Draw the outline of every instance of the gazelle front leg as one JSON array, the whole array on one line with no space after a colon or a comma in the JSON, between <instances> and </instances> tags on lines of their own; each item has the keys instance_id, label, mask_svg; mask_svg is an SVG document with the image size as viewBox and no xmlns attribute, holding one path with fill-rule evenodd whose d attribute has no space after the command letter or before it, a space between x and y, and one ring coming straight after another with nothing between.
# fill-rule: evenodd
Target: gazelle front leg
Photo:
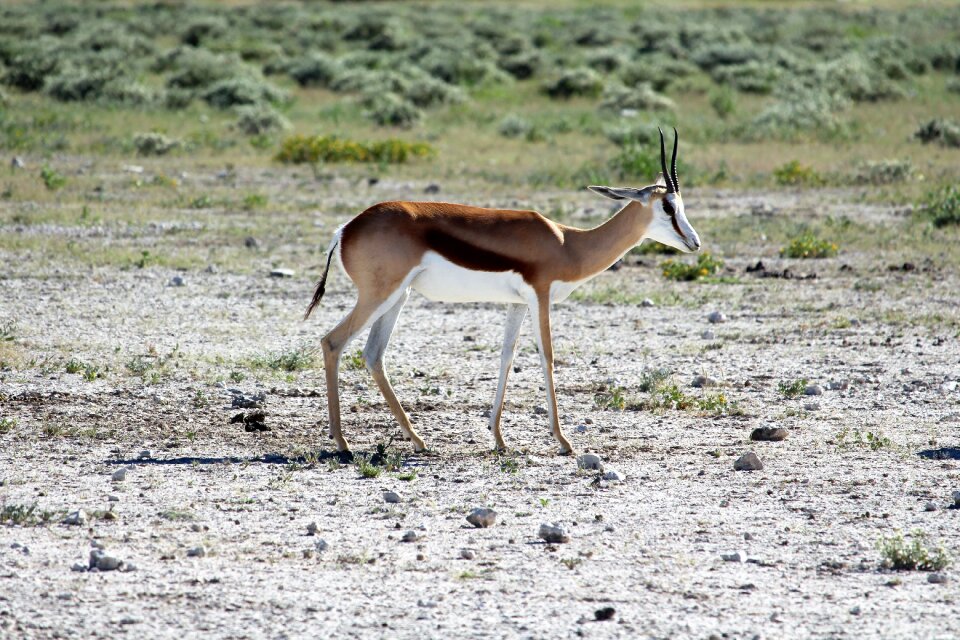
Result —
<instances>
[{"instance_id":1,"label":"gazelle front leg","mask_svg":"<svg viewBox=\"0 0 960 640\"><path fill-rule=\"evenodd\" d=\"M400 313L409 295L409 291L405 291L395 305L375 322L371 328L367 343L363 352L363 357L369 371L376 382L389 407L397 420L405 437L413 442L415 451L422 451L426 448L422 439L413 428L408 416L399 401L386 375L383 363L384 353Z\"/></svg>"},{"instance_id":2,"label":"gazelle front leg","mask_svg":"<svg viewBox=\"0 0 960 640\"><path fill-rule=\"evenodd\" d=\"M562 432L559 421L553 374L553 349L551 333L549 288L544 291L537 292L537 299L531 302L530 306L533 319L533 325L540 353L545 382L547 401L547 406L552 434L561 445L560 454L564 455L573 454L573 448Z\"/></svg>"},{"instance_id":3,"label":"gazelle front leg","mask_svg":"<svg viewBox=\"0 0 960 640\"><path fill-rule=\"evenodd\" d=\"M526 314L527 308L522 304L510 304L508 311L502 349L498 386L494 402L491 410L490 425L495 441L497 450L505 450L507 447L501 432L501 420L505 394L505 390L510 370L515 354L517 341L523 320Z\"/></svg>"}]
</instances>

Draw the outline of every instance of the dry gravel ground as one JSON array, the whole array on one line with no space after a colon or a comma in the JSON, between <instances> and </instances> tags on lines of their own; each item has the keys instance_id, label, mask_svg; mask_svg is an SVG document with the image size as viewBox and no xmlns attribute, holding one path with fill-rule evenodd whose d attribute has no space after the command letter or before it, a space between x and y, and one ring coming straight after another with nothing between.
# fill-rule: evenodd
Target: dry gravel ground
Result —
<instances>
[{"instance_id":1,"label":"dry gravel ground","mask_svg":"<svg viewBox=\"0 0 960 640\"><path fill-rule=\"evenodd\" d=\"M299 265L295 278L275 279L256 273L101 268L81 271L52 264L42 274L21 268L16 255L4 254L0 320L16 319L22 366L0 373L0 416L17 421L0 436L0 505L33 505L56 513L47 525L0 525L0 638L171 637L250 638L350 637L949 638L960 636L958 575L948 568L945 584L929 583L927 573L880 570L879 537L920 528L957 556L960 510L949 508L952 491L959 490L957 271L936 265L901 274L862 251L789 267L816 280L758 279L742 271L757 259L744 246L740 257L727 260L740 284L666 284L651 258L601 277L591 298L555 308L559 395L565 430L579 452L595 452L625 480L610 483L561 456L548 434L538 362L527 324L509 390L504 434L515 450L503 458L494 454L483 414L493 396L504 309L486 305L441 305L412 297L388 352L388 369L431 452L416 456L401 442L402 468L370 479L329 459L321 368L289 373L250 367L251 358L311 345L345 313L352 299L343 274L335 273L328 296L309 323L299 321L316 274ZM646 371L669 368L683 393L703 397L689 382L700 373L716 379L742 416L675 410L605 410L594 401L601 385L621 385L630 403L649 397L638 389ZM400 433L366 373L345 365L342 380L346 435L357 452L370 452ZM784 216L821 206L813 194L690 194L690 221L738 216L755 203L776 204ZM249 432L231 422L230 388L266 392L267 432ZM135 570L80 572L70 568L87 560L93 540ZM878 222L898 215L883 207L852 204L836 193L826 208ZM848 382L814 397L784 398L779 381ZM787 427L791 435L783 442L749 443L750 430L765 425ZM70 356L102 368L106 375L91 382L63 370ZM572 541L549 546L536 536L545 521L563 523ZM474 530L463 517L481 505L499 512L495 527ZM763 471L734 472L734 460L748 449L759 454ZM657 296L655 307L614 300L612 292ZM91 518L84 526L59 524L64 514L82 508ZM384 187L379 199L416 196L401 186ZM137 376L127 369L137 356L155 368ZM614 607L613 619L595 622L595 610ZM729 321L711 326L706 315L723 310ZM740 551L747 562L725 561L721 556ZM397 491L400 503L384 503L385 490ZM762 255L771 270L788 264ZM417 531L416 542L400 541L407 530ZM185 286L167 285L178 274Z\"/></svg>"}]
</instances>

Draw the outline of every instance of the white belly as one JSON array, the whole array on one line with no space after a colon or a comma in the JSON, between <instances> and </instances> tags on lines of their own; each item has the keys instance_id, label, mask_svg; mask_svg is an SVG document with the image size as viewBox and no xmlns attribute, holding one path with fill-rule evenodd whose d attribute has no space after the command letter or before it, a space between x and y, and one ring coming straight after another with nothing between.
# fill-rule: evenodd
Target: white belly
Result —
<instances>
[{"instance_id":1,"label":"white belly","mask_svg":"<svg viewBox=\"0 0 960 640\"><path fill-rule=\"evenodd\" d=\"M411 282L412 288L431 300L451 302L486 302L525 303L530 299L531 289L517 272L496 272L474 271L458 266L434 252L427 252L418 268L423 270Z\"/></svg>"}]
</instances>

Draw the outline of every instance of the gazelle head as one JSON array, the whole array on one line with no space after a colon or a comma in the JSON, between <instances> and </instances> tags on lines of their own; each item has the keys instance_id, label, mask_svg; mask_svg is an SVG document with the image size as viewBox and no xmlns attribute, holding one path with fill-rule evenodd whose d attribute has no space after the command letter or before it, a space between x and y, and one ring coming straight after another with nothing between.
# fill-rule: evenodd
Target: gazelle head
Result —
<instances>
[{"instance_id":1,"label":"gazelle head","mask_svg":"<svg viewBox=\"0 0 960 640\"><path fill-rule=\"evenodd\" d=\"M639 203L651 212L651 217L643 236L685 252L697 252L701 245L698 235L686 219L676 167L678 144L678 134L674 128L675 137L670 172L667 171L664 137L660 130L661 162L662 172L657 178L655 184L640 189L599 186L587 187L596 193L615 200L631 200Z\"/></svg>"}]
</instances>

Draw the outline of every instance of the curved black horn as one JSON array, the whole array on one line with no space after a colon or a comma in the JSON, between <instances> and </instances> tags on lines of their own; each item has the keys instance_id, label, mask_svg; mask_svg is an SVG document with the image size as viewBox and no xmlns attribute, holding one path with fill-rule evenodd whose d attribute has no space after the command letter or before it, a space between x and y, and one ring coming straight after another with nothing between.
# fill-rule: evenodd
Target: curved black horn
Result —
<instances>
[{"instance_id":1,"label":"curved black horn","mask_svg":"<svg viewBox=\"0 0 960 640\"><path fill-rule=\"evenodd\" d=\"M671 177L674 192L680 192L680 187L677 172L677 162L678 140L678 132L674 127L675 137L672 155L671 168Z\"/></svg>"},{"instance_id":2,"label":"curved black horn","mask_svg":"<svg viewBox=\"0 0 960 640\"><path fill-rule=\"evenodd\" d=\"M662 173L667 186L667 190L670 194L676 191L671 180L671 177L667 170L666 161L664 136L659 126L658 130L660 134L661 160Z\"/></svg>"}]
</instances>

